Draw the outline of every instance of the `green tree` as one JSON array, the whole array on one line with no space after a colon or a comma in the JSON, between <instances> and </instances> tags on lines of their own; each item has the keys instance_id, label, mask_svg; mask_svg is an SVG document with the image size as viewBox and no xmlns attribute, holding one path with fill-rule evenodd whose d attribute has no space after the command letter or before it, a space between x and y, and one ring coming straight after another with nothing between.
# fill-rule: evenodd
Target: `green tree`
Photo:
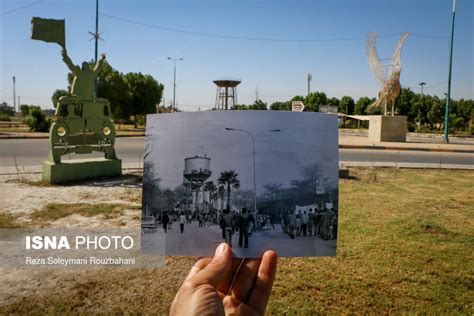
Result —
<instances>
[{"instance_id":1,"label":"green tree","mask_svg":"<svg viewBox=\"0 0 474 316\"><path fill-rule=\"evenodd\" d=\"M338 98L334 97L333 96L330 100L329 98L328 105L335 106L339 106L340 101L339 100Z\"/></svg>"},{"instance_id":2,"label":"green tree","mask_svg":"<svg viewBox=\"0 0 474 316\"><path fill-rule=\"evenodd\" d=\"M29 127L31 131L38 132L48 132L51 124L51 119L47 118L45 113L37 106L30 106L28 120L27 118L26 123Z\"/></svg>"},{"instance_id":3,"label":"green tree","mask_svg":"<svg viewBox=\"0 0 474 316\"><path fill-rule=\"evenodd\" d=\"M291 111L291 101L281 102L277 102L279 101L272 103L270 106L270 110L288 111Z\"/></svg>"},{"instance_id":4,"label":"green tree","mask_svg":"<svg viewBox=\"0 0 474 316\"><path fill-rule=\"evenodd\" d=\"M140 73L126 73L125 79L129 86L132 97L131 100L130 114L135 117L135 127L136 125L136 119L137 115L144 115L154 113L156 113L156 105L160 103L164 87L159 83L150 75L144 75Z\"/></svg>"},{"instance_id":5,"label":"green tree","mask_svg":"<svg viewBox=\"0 0 474 316\"><path fill-rule=\"evenodd\" d=\"M352 115L354 113L354 109L355 103L352 97L348 96L343 96L340 101L339 104L339 111L348 115Z\"/></svg>"},{"instance_id":6,"label":"green tree","mask_svg":"<svg viewBox=\"0 0 474 316\"><path fill-rule=\"evenodd\" d=\"M218 180L218 184L226 186L227 190L227 194L226 209L230 209L231 187L238 189L240 188L240 181L238 178L238 174L234 171L236 170L228 170L230 171L225 171L221 172Z\"/></svg>"},{"instance_id":7,"label":"green tree","mask_svg":"<svg viewBox=\"0 0 474 316\"><path fill-rule=\"evenodd\" d=\"M53 94L51 98L53 105L54 108L56 108L59 100L62 96L70 96L70 93L66 90L60 89L56 89Z\"/></svg>"},{"instance_id":8,"label":"green tree","mask_svg":"<svg viewBox=\"0 0 474 316\"><path fill-rule=\"evenodd\" d=\"M1 104L0 102L0 114L3 114L8 116L12 116L14 115L14 111L13 107L9 106L6 102L2 102Z\"/></svg>"},{"instance_id":9,"label":"green tree","mask_svg":"<svg viewBox=\"0 0 474 316\"><path fill-rule=\"evenodd\" d=\"M408 121L412 121L413 122L417 114L414 107L414 102L416 102L416 95L411 89L407 88L402 88L401 93L398 99L397 100L397 104L396 108L398 108L398 114L407 116Z\"/></svg>"},{"instance_id":10,"label":"green tree","mask_svg":"<svg viewBox=\"0 0 474 316\"><path fill-rule=\"evenodd\" d=\"M231 110L267 110L267 103L265 103L261 100L259 99L254 102L254 103L250 105L240 104L240 105L238 104L231 107Z\"/></svg>"},{"instance_id":11,"label":"green tree","mask_svg":"<svg viewBox=\"0 0 474 316\"><path fill-rule=\"evenodd\" d=\"M436 128L440 129L442 125L444 118L444 104L442 100L435 96L435 97L431 98L430 100L429 109L427 113L427 118L431 129Z\"/></svg>"},{"instance_id":12,"label":"green tree","mask_svg":"<svg viewBox=\"0 0 474 316\"><path fill-rule=\"evenodd\" d=\"M367 109L370 104L372 103L372 100L370 98L366 97L362 97L356 102L355 106L355 110L354 111L356 115L362 115L366 114Z\"/></svg>"},{"instance_id":13,"label":"green tree","mask_svg":"<svg viewBox=\"0 0 474 316\"><path fill-rule=\"evenodd\" d=\"M124 75L111 67L109 63L105 62L99 76L98 97L107 99L110 103L113 118L117 120L128 120L132 114L131 109L132 94L130 90L130 87L126 81Z\"/></svg>"},{"instance_id":14,"label":"green tree","mask_svg":"<svg viewBox=\"0 0 474 316\"><path fill-rule=\"evenodd\" d=\"M250 107L251 110L267 110L267 103L265 103L261 100L259 99L255 101Z\"/></svg>"},{"instance_id":15,"label":"green tree","mask_svg":"<svg viewBox=\"0 0 474 316\"><path fill-rule=\"evenodd\" d=\"M464 129L468 130L472 130L473 128L473 124L472 124L474 117L474 100L469 100L461 99L455 102L455 107L454 109L456 114L460 117L462 117L465 122L465 124Z\"/></svg>"},{"instance_id":16,"label":"green tree","mask_svg":"<svg viewBox=\"0 0 474 316\"><path fill-rule=\"evenodd\" d=\"M23 105L20 105L20 111L22 116L25 117L29 114L29 106L25 104L21 104Z\"/></svg>"},{"instance_id":17,"label":"green tree","mask_svg":"<svg viewBox=\"0 0 474 316\"><path fill-rule=\"evenodd\" d=\"M328 100L326 94L323 92L313 92L309 94L304 98L305 110L306 111L318 112L319 110L319 106L322 105L326 105L328 104Z\"/></svg>"}]
</instances>

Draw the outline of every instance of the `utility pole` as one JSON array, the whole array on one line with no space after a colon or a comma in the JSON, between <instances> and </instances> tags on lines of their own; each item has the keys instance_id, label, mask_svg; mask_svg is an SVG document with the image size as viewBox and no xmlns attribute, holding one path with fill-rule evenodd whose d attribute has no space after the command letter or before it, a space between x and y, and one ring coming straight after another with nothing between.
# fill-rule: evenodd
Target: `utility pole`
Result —
<instances>
[{"instance_id":1,"label":"utility pole","mask_svg":"<svg viewBox=\"0 0 474 316\"><path fill-rule=\"evenodd\" d=\"M453 46L454 29L455 21L455 14L456 0L453 0L452 22L451 36L450 47L449 73L448 76L448 88L446 101L445 116L445 128L444 139L447 144L449 141L448 133L449 129L449 113L451 86L452 62Z\"/></svg>"},{"instance_id":2,"label":"utility pole","mask_svg":"<svg viewBox=\"0 0 474 316\"><path fill-rule=\"evenodd\" d=\"M91 40L94 39L95 41L95 47L94 62L97 63L98 57L98 42L100 38L99 29L98 30L99 20L99 0L96 0L96 10L95 29L95 33L89 32L93 37ZM97 97L98 95L98 77L96 77L95 80L94 96Z\"/></svg>"},{"instance_id":3,"label":"utility pole","mask_svg":"<svg viewBox=\"0 0 474 316\"><path fill-rule=\"evenodd\" d=\"M173 61L174 63L174 75L173 92L173 107L175 111L176 109L176 93L175 95L176 89L176 62L179 61L183 60L183 58L176 59L169 57L168 58L168 59Z\"/></svg>"},{"instance_id":4,"label":"utility pole","mask_svg":"<svg viewBox=\"0 0 474 316\"><path fill-rule=\"evenodd\" d=\"M307 93L309 96L310 92L310 83L312 79L312 75L308 73L307 79L308 83L308 91Z\"/></svg>"},{"instance_id":5,"label":"utility pole","mask_svg":"<svg viewBox=\"0 0 474 316\"><path fill-rule=\"evenodd\" d=\"M16 90L15 92L16 88L15 86L16 84L16 79L14 75L13 77L13 105L13 109L15 113L16 111Z\"/></svg>"}]
</instances>

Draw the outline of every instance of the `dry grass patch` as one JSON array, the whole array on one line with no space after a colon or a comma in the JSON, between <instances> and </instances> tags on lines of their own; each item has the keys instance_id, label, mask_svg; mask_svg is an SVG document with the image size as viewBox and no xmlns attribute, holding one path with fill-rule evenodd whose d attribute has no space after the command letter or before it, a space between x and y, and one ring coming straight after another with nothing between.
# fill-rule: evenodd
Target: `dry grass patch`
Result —
<instances>
[{"instance_id":1,"label":"dry grass patch","mask_svg":"<svg viewBox=\"0 0 474 316\"><path fill-rule=\"evenodd\" d=\"M17 222L17 217L13 216L12 214L4 213L0 213L0 229L15 228L20 228L21 226L22 225Z\"/></svg>"},{"instance_id":2,"label":"dry grass patch","mask_svg":"<svg viewBox=\"0 0 474 316\"><path fill-rule=\"evenodd\" d=\"M48 183L48 182L40 180L26 180L24 179L20 182L22 183L30 186L39 187L55 187L56 185Z\"/></svg>"},{"instance_id":3,"label":"dry grass patch","mask_svg":"<svg viewBox=\"0 0 474 316\"><path fill-rule=\"evenodd\" d=\"M35 220L52 221L72 215L77 214L87 217L96 216L102 216L106 219L115 218L122 215L124 210L129 206L122 204L101 203L97 204L77 203L73 204L51 203L46 205L41 209L30 214L30 219Z\"/></svg>"}]
</instances>

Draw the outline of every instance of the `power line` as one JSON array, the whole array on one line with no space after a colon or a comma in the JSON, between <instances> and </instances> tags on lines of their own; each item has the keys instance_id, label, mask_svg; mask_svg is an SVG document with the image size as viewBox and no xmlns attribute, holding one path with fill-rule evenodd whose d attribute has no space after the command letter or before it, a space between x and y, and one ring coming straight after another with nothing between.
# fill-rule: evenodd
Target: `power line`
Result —
<instances>
[{"instance_id":1,"label":"power line","mask_svg":"<svg viewBox=\"0 0 474 316\"><path fill-rule=\"evenodd\" d=\"M21 7L19 7L15 9L13 9L9 11L7 11L0 13L0 15L5 15L24 9L30 7L39 3L43 1L41 0L39 1L38 1L25 5Z\"/></svg>"},{"instance_id":2,"label":"power line","mask_svg":"<svg viewBox=\"0 0 474 316\"><path fill-rule=\"evenodd\" d=\"M100 15L112 19L132 24L168 31L173 32L195 35L209 37L229 39L238 40L261 41L274 42L333 42L342 41L361 40L365 40L367 36L353 37L338 38L316 39L305 39L275 38L253 37L249 37L228 35L220 34L199 32L180 29L173 28L141 22L136 21L103 13L101 11ZM413 34L418 37L437 38L446 38L443 36L431 36L429 35ZM402 32L397 33L382 35L378 35L379 38L384 37L393 37L402 34Z\"/></svg>"},{"instance_id":3,"label":"power line","mask_svg":"<svg viewBox=\"0 0 474 316\"><path fill-rule=\"evenodd\" d=\"M410 36L420 37L424 38L441 39L447 39L451 37L449 36L440 36L426 35L414 33L410 33Z\"/></svg>"},{"instance_id":4,"label":"power line","mask_svg":"<svg viewBox=\"0 0 474 316\"><path fill-rule=\"evenodd\" d=\"M446 83L448 82L442 82L437 84L431 85L426 85L425 84L424 89L427 89L437 87L444 85L448 84ZM410 88L414 90L420 88L417 86L410 86L407 88Z\"/></svg>"}]
</instances>

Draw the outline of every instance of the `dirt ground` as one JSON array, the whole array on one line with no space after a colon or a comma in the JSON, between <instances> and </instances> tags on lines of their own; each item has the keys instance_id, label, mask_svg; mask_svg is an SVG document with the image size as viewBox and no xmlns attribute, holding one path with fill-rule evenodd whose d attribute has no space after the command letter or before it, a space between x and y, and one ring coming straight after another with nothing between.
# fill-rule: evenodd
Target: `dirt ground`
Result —
<instances>
[{"instance_id":1,"label":"dirt ground","mask_svg":"<svg viewBox=\"0 0 474 316\"><path fill-rule=\"evenodd\" d=\"M139 227L140 210L136 208L141 204L141 179L140 175L128 174L120 179L105 181L90 181L78 185L58 186L52 186L41 183L40 174L15 175L0 175L0 214L11 214L17 224L23 227L53 227L57 228L68 227L88 228L97 227ZM87 270L57 268L53 269L43 268L38 269L30 268L0 268L0 305L7 304L31 296L42 295L49 289L66 292L71 291L84 276L93 277L103 276L103 269ZM75 214L52 221L46 220L35 221L30 218L31 214L42 209L46 205L50 203L63 203L70 204L86 202L90 204L104 203L125 204L125 209L119 216L111 218L105 218L101 216L92 216L88 217ZM132 209L127 209L128 205Z\"/></svg>"}]
</instances>

